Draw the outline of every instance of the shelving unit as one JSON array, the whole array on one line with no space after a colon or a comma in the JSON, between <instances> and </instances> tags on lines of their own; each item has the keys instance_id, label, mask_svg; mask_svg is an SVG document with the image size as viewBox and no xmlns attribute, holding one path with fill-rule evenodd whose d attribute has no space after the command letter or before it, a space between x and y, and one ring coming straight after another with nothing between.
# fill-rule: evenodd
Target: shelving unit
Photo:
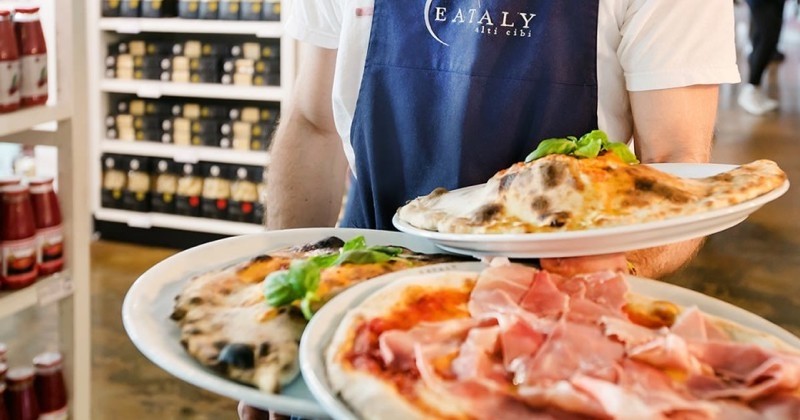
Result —
<instances>
[{"instance_id":1,"label":"shelving unit","mask_svg":"<svg viewBox=\"0 0 800 420\"><path fill-rule=\"evenodd\" d=\"M91 233L89 197L86 190L89 180L87 172L78 168L87 168L89 149L84 120L73 118L73 110L86 108L85 95L76 95L85 91L86 81L82 63L73 59L86 55L84 2L72 0L41 0L43 13L48 11L53 18L52 26L43 20L45 33L56 30L48 44L48 59L55 62L55 74L50 73L49 81L56 86L48 105L24 109L0 116L0 142L36 145L50 145L58 148L58 192L62 213L65 244L65 268L63 272L38 280L33 286L17 291L0 293L0 321L9 319L37 306L57 305L58 320L58 343L51 343L63 352L68 391L70 395L70 419L88 419L91 415L91 369L89 247ZM28 331L19 331L12 340L24 340ZM28 349L32 352L42 349ZM35 354L25 354L26 358Z\"/></svg>"},{"instance_id":2,"label":"shelving unit","mask_svg":"<svg viewBox=\"0 0 800 420\"><path fill-rule=\"evenodd\" d=\"M198 20L175 18L113 18L101 17L100 0L86 0L88 23L88 50L92 52L87 65L89 78L88 95L89 135L91 146L90 155L90 200L96 227L103 235L105 229L129 229L134 237L152 236L160 239L173 233L187 233L226 236L257 232L264 229L259 225L155 213L142 213L101 207L100 198L101 167L99 158L105 153L170 158L178 162L213 162L257 166L269 164L269 154L262 151L242 151L203 146L182 146L142 141L119 141L106 138L103 122L108 113L112 94L131 94L143 99L176 98L195 98L207 100L232 100L279 103L282 109L293 83L295 72L295 42L284 34L282 22L252 21ZM245 86L214 84L177 83L148 80L121 80L105 78L103 68L108 44L133 34L139 35L150 34L154 37L162 34L174 37L185 33L188 40L194 36L213 36L217 39L255 40L280 39L280 86ZM282 18L290 6L290 0L284 0ZM195 236L194 241L209 240L214 236Z\"/></svg>"}]
</instances>

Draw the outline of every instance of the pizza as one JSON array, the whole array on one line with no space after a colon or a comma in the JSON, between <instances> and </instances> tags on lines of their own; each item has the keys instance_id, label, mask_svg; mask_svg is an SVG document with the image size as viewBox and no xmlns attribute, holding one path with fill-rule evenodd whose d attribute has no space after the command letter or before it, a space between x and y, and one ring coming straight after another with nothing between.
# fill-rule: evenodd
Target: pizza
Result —
<instances>
[{"instance_id":1,"label":"pizza","mask_svg":"<svg viewBox=\"0 0 800 420\"><path fill-rule=\"evenodd\" d=\"M695 307L683 307L630 292L623 273L609 270L566 276L522 265L492 265L481 272L455 271L406 277L381 288L346 314L326 349L325 362L329 384L360 419L481 419L485 418L534 419L562 418L667 419L800 419L800 354L778 339L731 322L705 314Z\"/></svg>"},{"instance_id":2,"label":"pizza","mask_svg":"<svg viewBox=\"0 0 800 420\"><path fill-rule=\"evenodd\" d=\"M681 178L658 170L652 166L628 163L615 153L605 153L591 159L559 154L551 154L526 163L521 162L498 172L485 184L452 191L439 188L428 195L416 198L398 210L399 219L417 228L448 233L530 233L581 230L643 223L700 213L735 205L762 195L779 187L787 180L786 174L771 160L758 160L708 178L696 179Z\"/></svg>"},{"instance_id":3,"label":"pizza","mask_svg":"<svg viewBox=\"0 0 800 420\"><path fill-rule=\"evenodd\" d=\"M325 302L349 286L376 276L418 266L456 260L451 256L416 253L404 248L387 246L368 246L361 236L346 242L334 236L318 242L274 251L238 264L191 278L176 297L172 318L180 328L180 343L190 355L200 363L233 380L254 386L265 392L274 393L297 376L299 371L297 355L299 341L308 319Z\"/></svg>"}]
</instances>

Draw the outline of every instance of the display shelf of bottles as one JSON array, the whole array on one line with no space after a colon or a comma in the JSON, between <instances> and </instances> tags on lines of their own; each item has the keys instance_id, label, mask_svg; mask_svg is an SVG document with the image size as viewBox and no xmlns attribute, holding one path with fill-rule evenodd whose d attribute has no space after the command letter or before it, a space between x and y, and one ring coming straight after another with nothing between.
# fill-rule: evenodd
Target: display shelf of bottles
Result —
<instances>
[{"instance_id":1,"label":"display shelf of bottles","mask_svg":"<svg viewBox=\"0 0 800 420\"><path fill-rule=\"evenodd\" d=\"M224 235L239 235L256 233L264 231L264 226L256 224L218 220L207 218L176 215L156 213L144 213L126 210L101 208L95 211L95 217L99 220L126 224L131 227L144 229L155 227Z\"/></svg>"},{"instance_id":2,"label":"display shelf of bottles","mask_svg":"<svg viewBox=\"0 0 800 420\"><path fill-rule=\"evenodd\" d=\"M134 34L150 32L159 33L189 33L212 34L241 35L253 35L260 38L278 38L284 35L281 22L248 21L203 20L197 19L167 18L137 18L107 17L100 19L99 26L101 30L116 32L122 34Z\"/></svg>"},{"instance_id":3,"label":"display shelf of bottles","mask_svg":"<svg viewBox=\"0 0 800 420\"><path fill-rule=\"evenodd\" d=\"M244 86L217 84L162 82L149 80L125 80L105 79L100 82L100 88L103 92L134 94L141 98L150 98L155 99L164 96L174 96L198 98L244 100L259 101L280 101L284 96L282 88L269 86Z\"/></svg>"},{"instance_id":4,"label":"display shelf of bottles","mask_svg":"<svg viewBox=\"0 0 800 420\"><path fill-rule=\"evenodd\" d=\"M58 273L42 278L32 285L19 290L9 291L0 291L0 319L10 316L37 305L44 305L49 304L68 296L72 294L72 282L67 273Z\"/></svg>"},{"instance_id":5,"label":"display shelf of bottles","mask_svg":"<svg viewBox=\"0 0 800 420\"><path fill-rule=\"evenodd\" d=\"M5 141L10 141L14 139L5 139L5 138L21 132L29 130L39 125L53 121L57 121L66 119L70 117L70 110L56 105L49 106L40 106L21 109L10 113L0 114L0 140Z\"/></svg>"},{"instance_id":6,"label":"display shelf of bottles","mask_svg":"<svg viewBox=\"0 0 800 420\"><path fill-rule=\"evenodd\" d=\"M101 150L106 153L129 154L142 156L170 158L179 163L195 163L202 161L259 166L263 166L269 164L269 153L264 151L245 151L203 146L182 146L142 141L123 141L106 139L101 142Z\"/></svg>"}]
</instances>

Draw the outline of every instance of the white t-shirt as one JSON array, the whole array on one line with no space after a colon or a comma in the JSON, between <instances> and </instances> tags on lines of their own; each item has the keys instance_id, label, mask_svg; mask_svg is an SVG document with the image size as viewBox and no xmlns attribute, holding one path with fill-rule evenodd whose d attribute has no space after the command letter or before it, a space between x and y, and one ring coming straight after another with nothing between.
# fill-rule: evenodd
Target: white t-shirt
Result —
<instances>
[{"instance_id":1,"label":"white t-shirt","mask_svg":"<svg viewBox=\"0 0 800 420\"><path fill-rule=\"evenodd\" d=\"M633 132L631 111L627 91L645 91L703 84L738 83L740 78L736 62L733 4L732 0L599 0L597 52L598 106L598 128L607 132L613 140L629 139ZM354 168L355 157L350 142L350 133L365 64L372 21L370 12L375 0L292 0L286 25L286 32L294 38L320 47L338 50L332 97L335 123L343 142L348 161Z\"/></svg>"}]
</instances>

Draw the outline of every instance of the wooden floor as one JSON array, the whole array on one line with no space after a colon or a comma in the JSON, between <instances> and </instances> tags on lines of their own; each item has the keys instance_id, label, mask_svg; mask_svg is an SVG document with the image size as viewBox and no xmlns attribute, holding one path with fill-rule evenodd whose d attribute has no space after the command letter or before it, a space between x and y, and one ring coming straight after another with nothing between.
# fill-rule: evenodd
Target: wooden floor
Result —
<instances>
[{"instance_id":1,"label":"wooden floor","mask_svg":"<svg viewBox=\"0 0 800 420\"><path fill-rule=\"evenodd\" d=\"M763 316L800 335L800 135L800 27L792 22L784 34L782 48L787 56L786 61L772 67L766 81L773 95L780 98L781 112L764 117L754 117L743 112L735 103L738 86L724 86L722 93L713 161L721 163L740 163L762 158L775 160L787 171L794 186L785 196L763 208L741 225L711 237L699 255L686 269L666 280L715 296ZM93 329L93 416L98 419L217 419L236 418L234 402L200 391L173 378L151 364L138 353L124 334L120 317L120 307L125 292L138 275L175 251L149 248L99 241L92 245Z\"/></svg>"}]
</instances>

